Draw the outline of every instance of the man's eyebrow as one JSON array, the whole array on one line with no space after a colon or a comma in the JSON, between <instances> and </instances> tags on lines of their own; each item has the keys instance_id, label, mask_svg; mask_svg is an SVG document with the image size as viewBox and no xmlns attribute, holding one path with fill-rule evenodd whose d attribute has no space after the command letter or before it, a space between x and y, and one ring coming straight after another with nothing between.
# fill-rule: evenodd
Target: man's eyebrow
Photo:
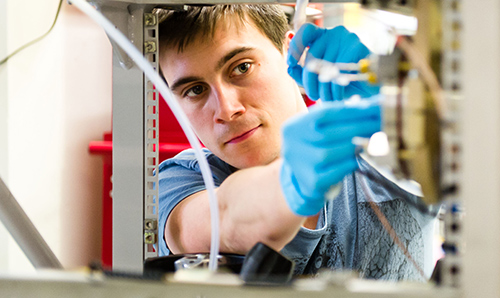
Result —
<instances>
[{"instance_id":1,"label":"man's eyebrow","mask_svg":"<svg viewBox=\"0 0 500 298\"><path fill-rule=\"evenodd\" d=\"M247 52L255 49L252 47L241 47L233 50L228 53L218 61L217 65L216 70L220 70L227 62L235 56L241 53Z\"/></svg>"},{"instance_id":2,"label":"man's eyebrow","mask_svg":"<svg viewBox=\"0 0 500 298\"><path fill-rule=\"evenodd\" d=\"M199 81L203 79L201 77L193 76L187 76L189 77L184 77L178 80L173 83L171 88L170 88L172 92L175 92L179 87L183 85L194 81Z\"/></svg>"}]
</instances>

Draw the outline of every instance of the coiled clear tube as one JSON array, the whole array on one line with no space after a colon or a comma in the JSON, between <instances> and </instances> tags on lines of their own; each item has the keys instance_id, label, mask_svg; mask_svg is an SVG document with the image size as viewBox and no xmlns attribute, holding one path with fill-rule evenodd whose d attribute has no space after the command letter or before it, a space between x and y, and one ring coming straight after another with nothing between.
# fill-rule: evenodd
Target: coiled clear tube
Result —
<instances>
[{"instance_id":1,"label":"coiled clear tube","mask_svg":"<svg viewBox=\"0 0 500 298\"><path fill-rule=\"evenodd\" d=\"M70 2L101 26L105 30L109 37L115 41L129 56L153 83L165 100L177 119L189 142L195 151L195 155L199 163L204 182L209 196L211 217L211 244L209 264L209 270L215 272L217 269L217 258L219 251L220 236L219 235L219 217L218 206L213 179L208 163L196 136L191 128L189 120L173 96L166 84L134 45L108 20L99 12L84 0L71 0Z\"/></svg>"}]
</instances>

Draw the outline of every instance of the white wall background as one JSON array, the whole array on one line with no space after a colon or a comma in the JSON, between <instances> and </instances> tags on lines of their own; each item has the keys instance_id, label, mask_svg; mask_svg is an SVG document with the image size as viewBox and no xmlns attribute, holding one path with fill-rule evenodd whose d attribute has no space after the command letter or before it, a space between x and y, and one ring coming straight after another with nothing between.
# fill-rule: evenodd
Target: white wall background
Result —
<instances>
[{"instance_id":1,"label":"white wall background","mask_svg":"<svg viewBox=\"0 0 500 298\"><path fill-rule=\"evenodd\" d=\"M7 181L7 162L8 158L7 151L7 72L6 67L0 67L0 177ZM6 19L7 13L6 14L7 5L6 1L0 1L0 60L7 55L7 47L6 43L7 35L7 23ZM7 249L8 236L3 226L0 223L0 268L6 268L8 263L8 256L4 253Z\"/></svg>"},{"instance_id":2,"label":"white wall background","mask_svg":"<svg viewBox=\"0 0 500 298\"><path fill-rule=\"evenodd\" d=\"M414 35L417 29L417 19L412 17L379 10L372 10L362 9L359 4L351 3L347 4L324 4L324 11L325 17L324 26L328 28L343 25L352 32L356 33L364 44L374 53L383 55L387 55L393 51L396 41L397 35Z\"/></svg>"},{"instance_id":3,"label":"white wall background","mask_svg":"<svg viewBox=\"0 0 500 298\"><path fill-rule=\"evenodd\" d=\"M101 159L88 153L88 141L102 139L102 132L111 130L111 47L104 31L63 0L63 7L58 21L54 29L45 39L21 52L0 68L0 174L35 225L66 268L82 266L100 258L101 190ZM0 4L0 59L20 46L46 32L53 21L59 0L28 1L2 0ZM33 270L30 264L0 224L0 270L15 271Z\"/></svg>"}]
</instances>

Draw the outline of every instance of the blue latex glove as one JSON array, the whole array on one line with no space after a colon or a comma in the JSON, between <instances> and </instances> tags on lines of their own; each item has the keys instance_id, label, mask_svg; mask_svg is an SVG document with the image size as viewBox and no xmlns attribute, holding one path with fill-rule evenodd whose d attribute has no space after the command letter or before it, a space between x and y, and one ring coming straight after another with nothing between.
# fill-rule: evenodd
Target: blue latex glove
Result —
<instances>
[{"instance_id":1,"label":"blue latex glove","mask_svg":"<svg viewBox=\"0 0 500 298\"><path fill-rule=\"evenodd\" d=\"M316 100L320 98L325 101L342 100L357 94L363 97L369 97L379 93L379 87L365 82L352 82L347 86L342 86L328 82L323 83L318 81L318 75L302 68L298 63L306 47L310 47L306 57L306 64L312 57L335 63L336 62L350 63L355 62L367 57L370 53L367 47L361 43L358 37L354 33L350 33L345 27L341 26L330 29L321 28L309 23L305 23L299 30L290 43L287 60L289 66L288 73L298 84L304 88L309 98Z\"/></svg>"},{"instance_id":2,"label":"blue latex glove","mask_svg":"<svg viewBox=\"0 0 500 298\"><path fill-rule=\"evenodd\" d=\"M364 100L354 104L347 102L326 102L321 105L313 106L308 114L299 115L288 120L284 125L282 131L282 154L283 162L280 174L281 186L287 202L293 212L302 216L309 216L319 213L325 202L325 195L331 187L340 182L347 175L359 168L356 159L356 147L352 142L352 138L356 136L363 137L369 137L381 129L381 112L379 104L368 100Z\"/></svg>"}]
</instances>

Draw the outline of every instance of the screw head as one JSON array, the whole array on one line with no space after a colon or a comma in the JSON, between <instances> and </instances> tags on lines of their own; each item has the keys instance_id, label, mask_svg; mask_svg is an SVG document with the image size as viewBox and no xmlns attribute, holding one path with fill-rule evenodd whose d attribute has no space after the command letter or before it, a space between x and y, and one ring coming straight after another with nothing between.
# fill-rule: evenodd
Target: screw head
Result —
<instances>
[{"instance_id":1,"label":"screw head","mask_svg":"<svg viewBox=\"0 0 500 298\"><path fill-rule=\"evenodd\" d=\"M156 15L152 14L145 14L144 18L144 22L145 26L155 26L157 21L156 20Z\"/></svg>"},{"instance_id":2,"label":"screw head","mask_svg":"<svg viewBox=\"0 0 500 298\"><path fill-rule=\"evenodd\" d=\"M150 232L146 232L144 235L144 242L147 244L152 244L156 243L155 234Z\"/></svg>"},{"instance_id":3,"label":"screw head","mask_svg":"<svg viewBox=\"0 0 500 298\"><path fill-rule=\"evenodd\" d=\"M144 43L144 49L145 53L152 53L156 52L156 43L152 41L148 41Z\"/></svg>"}]
</instances>

